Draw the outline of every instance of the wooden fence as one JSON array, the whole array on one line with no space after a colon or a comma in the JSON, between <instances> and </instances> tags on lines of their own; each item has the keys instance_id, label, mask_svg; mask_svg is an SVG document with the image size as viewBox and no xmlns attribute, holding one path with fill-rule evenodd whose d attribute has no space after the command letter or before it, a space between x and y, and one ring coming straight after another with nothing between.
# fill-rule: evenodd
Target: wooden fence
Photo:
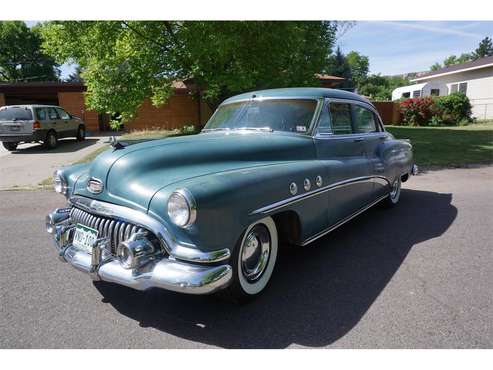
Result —
<instances>
[{"instance_id":1,"label":"wooden fence","mask_svg":"<svg viewBox=\"0 0 493 370\"><path fill-rule=\"evenodd\" d=\"M372 102L379 113L385 125L398 125L402 122L402 118L401 114L399 110L399 103L390 101L374 101Z\"/></svg>"}]
</instances>

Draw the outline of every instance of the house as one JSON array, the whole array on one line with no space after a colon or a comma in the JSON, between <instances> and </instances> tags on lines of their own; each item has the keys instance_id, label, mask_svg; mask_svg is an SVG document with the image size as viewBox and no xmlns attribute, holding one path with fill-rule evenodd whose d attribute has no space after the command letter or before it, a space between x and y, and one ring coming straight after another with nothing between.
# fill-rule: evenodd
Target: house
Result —
<instances>
[{"instance_id":1,"label":"house","mask_svg":"<svg viewBox=\"0 0 493 370\"><path fill-rule=\"evenodd\" d=\"M473 61L449 66L420 76L411 80L416 84L396 88L392 93L392 100L397 100L403 98L427 96L444 96L459 91L467 95L471 103L473 116L479 119L493 119L493 56L476 59Z\"/></svg>"}]
</instances>

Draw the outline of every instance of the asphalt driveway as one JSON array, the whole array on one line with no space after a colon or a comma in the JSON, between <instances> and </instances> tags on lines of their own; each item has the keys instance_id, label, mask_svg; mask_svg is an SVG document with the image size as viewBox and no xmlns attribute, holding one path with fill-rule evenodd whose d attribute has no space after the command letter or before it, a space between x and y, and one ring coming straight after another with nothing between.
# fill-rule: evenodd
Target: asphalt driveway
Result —
<instances>
[{"instance_id":1,"label":"asphalt driveway","mask_svg":"<svg viewBox=\"0 0 493 370\"><path fill-rule=\"evenodd\" d=\"M40 182L53 175L54 170L61 166L70 164L84 157L88 154L100 147L108 140L108 136L101 135L101 136L88 137L84 142L78 142L74 139L64 139L60 140L56 149L52 150L47 150L40 144L21 144L15 152L9 152L0 144L0 190L15 187L30 187L37 186Z\"/></svg>"},{"instance_id":2,"label":"asphalt driveway","mask_svg":"<svg viewBox=\"0 0 493 370\"><path fill-rule=\"evenodd\" d=\"M270 285L264 295L248 305L238 306L211 297L191 296L156 290L141 292L105 283L93 284L88 277L58 260L50 238L44 231L44 215L53 208L65 204L62 197L47 191L25 192L0 192L1 257L0 262L0 348L194 348L212 347L241 348L331 347L338 348L493 348L493 167L478 168L435 171L415 177L405 184L399 206L390 210L375 207L307 248L282 250Z\"/></svg>"}]
</instances>

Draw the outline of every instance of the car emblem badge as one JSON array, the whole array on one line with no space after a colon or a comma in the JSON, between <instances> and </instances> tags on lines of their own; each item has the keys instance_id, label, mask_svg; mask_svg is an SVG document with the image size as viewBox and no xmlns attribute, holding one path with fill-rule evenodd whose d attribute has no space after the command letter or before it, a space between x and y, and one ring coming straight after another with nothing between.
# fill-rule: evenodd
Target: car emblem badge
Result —
<instances>
[{"instance_id":1,"label":"car emblem badge","mask_svg":"<svg viewBox=\"0 0 493 370\"><path fill-rule=\"evenodd\" d=\"M90 178L87 184L87 188L91 193L98 194L102 192L103 190L103 184L100 180L95 178Z\"/></svg>"}]
</instances>

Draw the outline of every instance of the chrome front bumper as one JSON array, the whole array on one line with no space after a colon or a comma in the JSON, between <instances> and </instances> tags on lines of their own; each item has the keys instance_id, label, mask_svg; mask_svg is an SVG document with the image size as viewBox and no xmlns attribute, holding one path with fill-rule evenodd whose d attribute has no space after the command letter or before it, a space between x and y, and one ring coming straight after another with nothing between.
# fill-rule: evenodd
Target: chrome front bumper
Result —
<instances>
[{"instance_id":1,"label":"chrome front bumper","mask_svg":"<svg viewBox=\"0 0 493 370\"><path fill-rule=\"evenodd\" d=\"M52 234L61 260L67 262L77 269L90 275L93 280L100 280L115 283L139 290L144 290L155 287L182 293L195 294L209 294L226 287L232 278L232 267L227 264L214 264L216 265L193 263L178 260L172 256L159 255L144 265L137 268L129 269L123 267L118 259L111 254L106 247L107 240L99 239L94 243L90 254L77 248L71 244L75 227L68 216L69 209L58 209L47 216L47 231Z\"/></svg>"}]
</instances>

